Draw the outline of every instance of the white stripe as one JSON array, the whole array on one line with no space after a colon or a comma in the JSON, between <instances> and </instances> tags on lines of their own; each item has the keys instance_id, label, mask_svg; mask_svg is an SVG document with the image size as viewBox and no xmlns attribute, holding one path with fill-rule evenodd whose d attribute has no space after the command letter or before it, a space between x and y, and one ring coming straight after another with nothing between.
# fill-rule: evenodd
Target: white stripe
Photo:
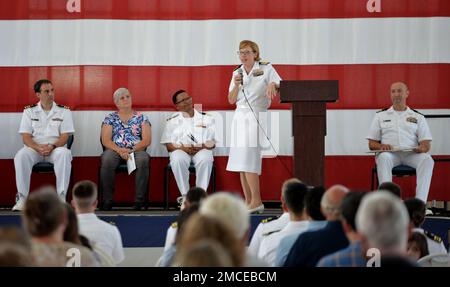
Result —
<instances>
[{"instance_id":1,"label":"white stripe","mask_svg":"<svg viewBox=\"0 0 450 287\"><path fill-rule=\"evenodd\" d=\"M305 65L310 64L360 64L383 63L450 63L450 17L434 17L432 18L373 18L343 19L233 20L179 21L133 20L30 20L0 21L0 66L49 66L72 65L119 65L182 66L233 65L239 62L236 53L239 41L243 39L252 39L260 45L263 58L277 64Z\"/></svg>"},{"instance_id":2,"label":"white stripe","mask_svg":"<svg viewBox=\"0 0 450 287\"><path fill-rule=\"evenodd\" d=\"M376 110L327 110L327 132L325 150L326 155L367 155L368 148L366 138L370 124ZM102 151L99 141L101 123L108 111L74 111L73 115L76 132L74 144L72 150L74 156L99 156ZM293 155L292 147L293 139L291 135L291 112L287 110L270 110L269 116L271 127L268 133L271 137L273 143L281 155ZM21 136L17 133L22 113L0 113L0 133L2 137L2 147L0 151L0 159L11 159L22 145ZM436 155L450 155L450 134L447 129L450 124L450 118L427 120L433 136L432 149L431 154ZM151 155L157 157L168 156L164 146L159 144L165 120L172 112L151 111L145 113L149 118L152 125L152 143L149 151ZM216 156L228 156L228 149L224 146L229 136L233 111L215 111L207 113L215 116L217 127L218 147L213 151ZM420 110L425 114L450 114L450 109L445 110Z\"/></svg>"}]
</instances>

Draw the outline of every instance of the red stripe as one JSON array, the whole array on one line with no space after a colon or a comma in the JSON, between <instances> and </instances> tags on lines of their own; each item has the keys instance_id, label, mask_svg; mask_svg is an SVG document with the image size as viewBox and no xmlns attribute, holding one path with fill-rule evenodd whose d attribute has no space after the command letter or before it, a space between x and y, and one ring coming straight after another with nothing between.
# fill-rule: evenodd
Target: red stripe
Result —
<instances>
[{"instance_id":1,"label":"red stripe","mask_svg":"<svg viewBox=\"0 0 450 287\"><path fill-rule=\"evenodd\" d=\"M37 101L32 89L33 82L41 78L49 78L54 82L57 102L68 106L75 110L98 110L115 109L112 99L112 92L120 86L127 86L133 95L134 108L149 110L173 110L171 96L177 89L186 89L193 95L195 103L202 103L204 110L235 109L227 101L228 88L233 67L227 66L187 67L99 66L73 66L69 67L0 67L0 84L4 89L4 96L0 97L0 112L21 112L24 106ZM400 80L408 83L411 91L408 104L413 107L423 109L450 109L450 82L447 77L450 73L450 64L374 64L370 65L312 65L308 66L286 65L274 65L284 80L321 80L328 79L339 80L339 102L328 105L328 109L374 109L390 106L389 87L391 82ZM272 109L289 109L291 105L274 103Z\"/></svg>"},{"instance_id":2,"label":"red stripe","mask_svg":"<svg viewBox=\"0 0 450 287\"><path fill-rule=\"evenodd\" d=\"M371 170L374 164L374 159L370 156L332 156L326 158L325 167L326 187L339 183L355 190L369 190L371 185ZM280 157L279 158L265 159L263 161L261 180L261 193L264 201L279 200L281 186L284 180L290 177L283 167L281 161L290 168L292 164L292 157ZM450 171L450 162L436 162L433 174L433 180L431 185L429 199L444 200L450 201L450 185L448 185L448 175ZM0 205L13 205L16 190L13 159L7 160L0 160L0 182L2 182L2 191L0 195ZM239 174L225 171L228 157L215 157L216 173L216 186L218 191L240 191ZM169 158L165 158L152 158L151 165L150 190L150 202L163 202L163 172ZM76 157L73 161L73 169L74 181L89 179L98 182L99 157ZM119 202L132 202L134 198L134 190L129 186L134 186L132 178L123 174L117 176L115 200ZM415 177L409 178L395 178L394 181L400 184L403 190L403 198L414 197L415 189ZM32 190L44 184L54 184L54 175L39 175L33 174L31 185ZM178 195L173 177L171 177L171 187L170 198L173 203Z\"/></svg>"},{"instance_id":3,"label":"red stripe","mask_svg":"<svg viewBox=\"0 0 450 287\"><path fill-rule=\"evenodd\" d=\"M319 18L351 18L374 17L417 17L450 16L450 0L382 0L382 13L369 13L366 8L367 0L256 0L117 0L81 0L81 13L67 13L65 0L0 0L0 19L7 20L32 19L112 19L155 20L197 20L220 19L296 19Z\"/></svg>"}]
</instances>

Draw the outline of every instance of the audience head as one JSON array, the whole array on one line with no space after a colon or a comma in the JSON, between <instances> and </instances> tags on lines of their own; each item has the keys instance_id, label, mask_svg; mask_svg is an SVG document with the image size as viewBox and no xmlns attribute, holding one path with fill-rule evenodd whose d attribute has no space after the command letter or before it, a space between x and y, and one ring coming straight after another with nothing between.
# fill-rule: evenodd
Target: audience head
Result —
<instances>
[{"instance_id":1,"label":"audience head","mask_svg":"<svg viewBox=\"0 0 450 287\"><path fill-rule=\"evenodd\" d=\"M198 204L199 206L201 202L205 197L206 199L207 194L205 190L203 188L199 187L193 187L189 189L186 195L186 198L184 202L185 207L189 207L189 205L194 204Z\"/></svg>"},{"instance_id":2,"label":"audience head","mask_svg":"<svg viewBox=\"0 0 450 287\"><path fill-rule=\"evenodd\" d=\"M416 261L423 257L427 256L429 253L427 241L425 236L422 234L418 232L413 232L410 236L408 240L407 247L407 255Z\"/></svg>"},{"instance_id":3,"label":"audience head","mask_svg":"<svg viewBox=\"0 0 450 287\"><path fill-rule=\"evenodd\" d=\"M425 203L421 200L416 198L409 198L404 201L404 203L407 209L411 223L413 224L415 228L418 228L422 226L422 225L425 220L426 211L426 207Z\"/></svg>"},{"instance_id":4,"label":"audience head","mask_svg":"<svg viewBox=\"0 0 450 287\"><path fill-rule=\"evenodd\" d=\"M314 187L308 191L305 197L305 206L307 215L309 216L311 220L317 221L321 221L326 219L321 210L321 201L325 191L324 187L320 186L316 186L318 187Z\"/></svg>"},{"instance_id":5,"label":"audience head","mask_svg":"<svg viewBox=\"0 0 450 287\"><path fill-rule=\"evenodd\" d=\"M349 190L345 186L341 185L334 185L327 190L324 194L321 200L321 210L327 220L336 220L340 219L340 208L342 200Z\"/></svg>"},{"instance_id":6,"label":"audience head","mask_svg":"<svg viewBox=\"0 0 450 287\"><path fill-rule=\"evenodd\" d=\"M283 183L282 190L282 198L283 206L284 204L289 211L296 215L300 215L303 213L305 204L304 203L304 199L306 194L309 188L299 180L295 178L287 180Z\"/></svg>"},{"instance_id":7,"label":"audience head","mask_svg":"<svg viewBox=\"0 0 450 287\"><path fill-rule=\"evenodd\" d=\"M54 188L52 187L45 187L31 193L28 197L25 204L25 208L22 215L24 224L27 230L32 237L42 237L51 235L55 232L59 234L62 242L63 235L67 222L67 218L64 205L58 197Z\"/></svg>"},{"instance_id":8,"label":"audience head","mask_svg":"<svg viewBox=\"0 0 450 287\"><path fill-rule=\"evenodd\" d=\"M26 267L32 265L32 259L30 251L30 242L28 237L25 232L17 227L13 226L7 226L3 227L0 227L0 267Z\"/></svg>"},{"instance_id":9,"label":"audience head","mask_svg":"<svg viewBox=\"0 0 450 287\"><path fill-rule=\"evenodd\" d=\"M174 264L175 266L186 267L234 267L230 256L224 247L219 243L215 240L209 239L202 239L189 246L184 250L177 255L177 260Z\"/></svg>"},{"instance_id":10,"label":"audience head","mask_svg":"<svg viewBox=\"0 0 450 287\"><path fill-rule=\"evenodd\" d=\"M397 184L393 182L384 182L379 185L378 190L382 190L390 192L400 198L401 198L401 187Z\"/></svg>"},{"instance_id":11,"label":"audience head","mask_svg":"<svg viewBox=\"0 0 450 287\"><path fill-rule=\"evenodd\" d=\"M356 232L357 230L355 220L358 209L363 198L367 193L368 192L360 192L350 191L352 192L347 193L343 199L342 198L341 209L341 216L345 223L344 224L344 229L348 227L352 230L350 231Z\"/></svg>"},{"instance_id":12,"label":"audience head","mask_svg":"<svg viewBox=\"0 0 450 287\"><path fill-rule=\"evenodd\" d=\"M409 222L408 213L403 203L399 198L388 192L382 191L369 193L363 198L357 213L356 220L356 226L359 233L363 236L368 248L378 248L382 253L405 253L409 230Z\"/></svg>"},{"instance_id":13,"label":"audience head","mask_svg":"<svg viewBox=\"0 0 450 287\"><path fill-rule=\"evenodd\" d=\"M83 180L76 183L72 190L73 200L72 198L72 203L78 213L90 213L95 211L98 202L97 197L97 187L95 183L91 181L87 180Z\"/></svg>"},{"instance_id":14,"label":"audience head","mask_svg":"<svg viewBox=\"0 0 450 287\"><path fill-rule=\"evenodd\" d=\"M178 261L178 256L184 252L197 242L204 239L211 239L216 241L222 245L227 251L230 256L235 267L242 265L244 259L245 249L231 228L220 219L216 217L203 214L193 214L185 224L182 235L179 237L179 241L177 244L177 253L174 262Z\"/></svg>"},{"instance_id":15,"label":"audience head","mask_svg":"<svg viewBox=\"0 0 450 287\"><path fill-rule=\"evenodd\" d=\"M226 192L218 192L207 197L203 202L200 208L200 213L209 216L215 217L222 221L232 229L237 238L246 242L250 223L250 218L247 207L241 198Z\"/></svg>"}]
</instances>

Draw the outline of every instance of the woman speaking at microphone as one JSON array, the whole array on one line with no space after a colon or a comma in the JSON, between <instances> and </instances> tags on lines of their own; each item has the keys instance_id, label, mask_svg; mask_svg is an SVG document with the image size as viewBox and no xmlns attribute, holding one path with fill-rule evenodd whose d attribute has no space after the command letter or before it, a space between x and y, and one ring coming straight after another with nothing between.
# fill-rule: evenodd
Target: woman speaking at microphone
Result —
<instances>
[{"instance_id":1,"label":"woman speaking at microphone","mask_svg":"<svg viewBox=\"0 0 450 287\"><path fill-rule=\"evenodd\" d=\"M261 62L259 48L256 43L248 40L240 41L238 55L242 64L237 67L233 73L229 89L228 100L230 104L236 104L236 108L232 123L230 149L227 170L240 173L240 179L244 194L246 203L251 213L261 213L264 209L261 198L260 191L259 176L261 173L261 165L262 161L261 148L259 140L260 126L258 118L260 112L267 112L273 98L276 96L281 78L270 63L266 62Z\"/></svg>"}]
</instances>

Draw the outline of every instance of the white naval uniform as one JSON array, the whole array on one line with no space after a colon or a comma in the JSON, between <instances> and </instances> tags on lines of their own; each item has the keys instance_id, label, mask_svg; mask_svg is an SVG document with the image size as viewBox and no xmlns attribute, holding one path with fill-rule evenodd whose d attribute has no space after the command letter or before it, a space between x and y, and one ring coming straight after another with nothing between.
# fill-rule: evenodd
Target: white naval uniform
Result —
<instances>
[{"instance_id":1,"label":"white naval uniform","mask_svg":"<svg viewBox=\"0 0 450 287\"><path fill-rule=\"evenodd\" d=\"M243 72L243 86L241 86L237 96L236 107L231 126L231 136L229 157L226 170L240 172L249 172L261 174L261 143L264 139L264 134L260 132L256 118L260 118L260 113L267 112L272 101L266 97L266 90L271 81L279 85L281 78L271 64L264 62L255 62L253 67L249 74L247 74L241 64L233 73L229 89L230 93L235 86L233 77L238 74L241 69ZM254 112L254 114L248 105L250 104Z\"/></svg>"},{"instance_id":2,"label":"white naval uniform","mask_svg":"<svg viewBox=\"0 0 450 287\"><path fill-rule=\"evenodd\" d=\"M429 254L447 254L447 250L444 245L441 238L437 237L440 240L432 240L435 239L428 236L430 235L434 238L434 234L431 234L427 232L427 234L426 234L424 229L420 228L415 228L414 227L413 232L417 232L422 234L425 236L427 243Z\"/></svg>"},{"instance_id":3,"label":"white naval uniform","mask_svg":"<svg viewBox=\"0 0 450 287\"><path fill-rule=\"evenodd\" d=\"M194 117L184 117L182 112L177 112L167 119L166 124L161 139L161 144L165 144L169 143L176 144L203 144L209 141L215 141L215 129L214 120L212 116L205 113L201 113L194 109ZM169 153L171 167L181 195L185 196L190 188L189 183L189 167L192 160L196 171L196 186L207 190L214 160L212 150L203 149L192 156L181 150L177 149Z\"/></svg>"},{"instance_id":4,"label":"white naval uniform","mask_svg":"<svg viewBox=\"0 0 450 287\"><path fill-rule=\"evenodd\" d=\"M305 220L300 221L289 221L281 230L270 233L266 233L266 235L263 235L262 239L258 253L258 257L266 262L271 266L276 267L276 256L277 248L281 240L287 236L292 234L296 234L307 231L309 227L309 221Z\"/></svg>"},{"instance_id":5,"label":"white naval uniform","mask_svg":"<svg viewBox=\"0 0 450 287\"><path fill-rule=\"evenodd\" d=\"M378 112L372 122L367 139L378 141L382 143L391 145L394 149L413 148L417 147L421 141L428 140L433 140L430 131L424 116L413 110L408 107L406 111L400 112L395 111L392 106L389 109ZM428 153L403 152L381 152L376 155L376 159L378 178L380 183L392 181L392 168L401 164L404 164L415 168L417 176L416 193L416 197L427 203L428 194L433 171L434 161Z\"/></svg>"},{"instance_id":6,"label":"white naval uniform","mask_svg":"<svg viewBox=\"0 0 450 287\"><path fill-rule=\"evenodd\" d=\"M30 184L30 179L33 166L39 162L46 161L54 164L54 168L56 179L56 187L58 194L63 198L67 193L70 177L72 156L71 151L64 147L58 147L53 150L49 156L42 156L32 148L25 146L17 152L14 158L16 177L16 182L18 193L16 197L16 201L23 200L28 196ZM56 142L62 133L74 133L74 129L72 115L68 108L58 105L54 101L52 107L48 114L43 110L40 103L24 108L24 110L19 130L20 135L26 133L31 134L34 141L39 144L52 144Z\"/></svg>"},{"instance_id":7,"label":"white naval uniform","mask_svg":"<svg viewBox=\"0 0 450 287\"><path fill-rule=\"evenodd\" d=\"M175 222L173 223L172 223L170 227L167 229L165 242L164 247L164 251L168 250L171 246L175 244L176 235L178 230L177 223Z\"/></svg>"},{"instance_id":8,"label":"white naval uniform","mask_svg":"<svg viewBox=\"0 0 450 287\"><path fill-rule=\"evenodd\" d=\"M255 231L252 236L248 249L248 251L255 256L257 256L262 241L263 235L276 231L280 230L288 224L289 220L289 213L285 212L277 219L269 220L273 218L263 220L257 227Z\"/></svg>"}]
</instances>

